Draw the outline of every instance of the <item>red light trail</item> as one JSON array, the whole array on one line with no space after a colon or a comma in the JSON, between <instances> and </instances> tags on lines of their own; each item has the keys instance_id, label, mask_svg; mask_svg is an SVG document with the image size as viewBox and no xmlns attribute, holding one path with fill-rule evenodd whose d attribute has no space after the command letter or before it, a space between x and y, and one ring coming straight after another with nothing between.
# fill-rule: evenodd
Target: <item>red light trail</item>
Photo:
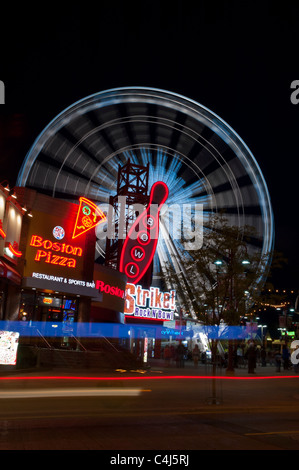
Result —
<instances>
[{"instance_id":1,"label":"red light trail","mask_svg":"<svg viewBox=\"0 0 299 470\"><path fill-rule=\"evenodd\" d=\"M279 376L258 376L250 377L220 376L198 376L188 375L184 376L180 375L175 375L173 376L146 376L148 377L140 376L116 377L110 376L106 377L74 376L28 376L0 377L0 380L75 380L104 381L115 381L138 380L170 380L183 379L204 380L208 379L223 380L248 380L287 379L294 378L299 379L299 375Z\"/></svg>"}]
</instances>

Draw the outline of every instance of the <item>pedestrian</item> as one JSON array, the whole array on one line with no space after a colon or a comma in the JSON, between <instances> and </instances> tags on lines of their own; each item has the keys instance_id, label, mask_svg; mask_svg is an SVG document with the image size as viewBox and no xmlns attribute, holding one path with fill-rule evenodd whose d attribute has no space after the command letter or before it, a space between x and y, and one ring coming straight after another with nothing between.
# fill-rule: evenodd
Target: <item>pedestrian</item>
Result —
<instances>
[{"instance_id":1,"label":"pedestrian","mask_svg":"<svg viewBox=\"0 0 299 470\"><path fill-rule=\"evenodd\" d=\"M171 344L170 347L170 364L171 366L174 360L175 362L176 351L175 353L175 348L173 344Z\"/></svg>"},{"instance_id":2,"label":"pedestrian","mask_svg":"<svg viewBox=\"0 0 299 470\"><path fill-rule=\"evenodd\" d=\"M177 367L182 368L184 367L184 361L185 349L183 344L181 343L180 343L177 348L176 352L177 356Z\"/></svg>"},{"instance_id":3,"label":"pedestrian","mask_svg":"<svg viewBox=\"0 0 299 470\"><path fill-rule=\"evenodd\" d=\"M256 363L256 350L255 346L253 342L252 341L249 345L247 352L248 369L248 373L255 373Z\"/></svg>"},{"instance_id":4,"label":"pedestrian","mask_svg":"<svg viewBox=\"0 0 299 470\"><path fill-rule=\"evenodd\" d=\"M200 353L198 345L196 344L192 352L192 359L193 357L194 367L196 368L198 367L199 355Z\"/></svg>"},{"instance_id":5,"label":"pedestrian","mask_svg":"<svg viewBox=\"0 0 299 470\"><path fill-rule=\"evenodd\" d=\"M283 363L283 368L284 370L288 370L290 365L290 353L288 347L285 345L283 345L282 357Z\"/></svg>"},{"instance_id":6,"label":"pedestrian","mask_svg":"<svg viewBox=\"0 0 299 470\"><path fill-rule=\"evenodd\" d=\"M281 365L281 361L282 357L279 349L277 349L275 354L275 358L276 370L278 372L280 372Z\"/></svg>"},{"instance_id":7,"label":"pedestrian","mask_svg":"<svg viewBox=\"0 0 299 470\"><path fill-rule=\"evenodd\" d=\"M164 349L164 354L165 366L167 367L171 366L170 365L171 352L170 349L168 345L166 345Z\"/></svg>"},{"instance_id":8,"label":"pedestrian","mask_svg":"<svg viewBox=\"0 0 299 470\"><path fill-rule=\"evenodd\" d=\"M237 367L240 367L243 363L243 351L241 347L242 346L238 346L237 351Z\"/></svg>"},{"instance_id":9,"label":"pedestrian","mask_svg":"<svg viewBox=\"0 0 299 470\"><path fill-rule=\"evenodd\" d=\"M263 347L261 350L261 363L262 367L265 367L266 365L266 351Z\"/></svg>"},{"instance_id":10,"label":"pedestrian","mask_svg":"<svg viewBox=\"0 0 299 470\"><path fill-rule=\"evenodd\" d=\"M274 354L272 350L269 350L267 354L268 361L270 366L271 366L275 365Z\"/></svg>"}]
</instances>

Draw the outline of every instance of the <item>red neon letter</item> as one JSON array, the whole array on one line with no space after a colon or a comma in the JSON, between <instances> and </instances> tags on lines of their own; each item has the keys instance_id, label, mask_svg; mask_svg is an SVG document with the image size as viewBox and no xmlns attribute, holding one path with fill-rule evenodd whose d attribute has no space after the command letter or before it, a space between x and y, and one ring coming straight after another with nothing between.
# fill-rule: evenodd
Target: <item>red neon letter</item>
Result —
<instances>
[{"instance_id":1,"label":"red neon letter","mask_svg":"<svg viewBox=\"0 0 299 470\"><path fill-rule=\"evenodd\" d=\"M31 239L30 245L35 247L39 247L42 246L43 238L39 236L35 235L33 235Z\"/></svg>"},{"instance_id":2,"label":"red neon letter","mask_svg":"<svg viewBox=\"0 0 299 470\"><path fill-rule=\"evenodd\" d=\"M37 250L36 256L35 257L35 261L40 261L41 259L42 258L47 256L47 252L46 252L42 250Z\"/></svg>"},{"instance_id":3,"label":"red neon letter","mask_svg":"<svg viewBox=\"0 0 299 470\"><path fill-rule=\"evenodd\" d=\"M125 306L124 313L129 315L134 313L135 305L135 300L133 296L135 295L135 285L131 284L127 284L126 289Z\"/></svg>"}]
</instances>

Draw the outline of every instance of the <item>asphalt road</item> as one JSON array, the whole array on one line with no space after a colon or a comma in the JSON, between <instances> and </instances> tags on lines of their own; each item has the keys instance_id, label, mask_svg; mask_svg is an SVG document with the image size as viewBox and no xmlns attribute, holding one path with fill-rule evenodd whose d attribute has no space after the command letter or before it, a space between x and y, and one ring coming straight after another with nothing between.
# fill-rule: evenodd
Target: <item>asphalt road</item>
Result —
<instances>
[{"instance_id":1,"label":"asphalt road","mask_svg":"<svg viewBox=\"0 0 299 470\"><path fill-rule=\"evenodd\" d=\"M118 371L100 378L97 374L87 374L81 371L80 380L63 377L61 372L59 378L33 379L29 380L21 376L17 380L12 376L0 381L0 450L143 450L160 451L225 450L299 450L299 378L291 371L277 373L268 366L266 374L262 367L249 381L246 371L237 371L234 377L227 377L222 373L222 378L214 381L198 371L183 369L172 370L160 368L144 374L137 371ZM47 376L55 375L52 370Z\"/></svg>"}]
</instances>

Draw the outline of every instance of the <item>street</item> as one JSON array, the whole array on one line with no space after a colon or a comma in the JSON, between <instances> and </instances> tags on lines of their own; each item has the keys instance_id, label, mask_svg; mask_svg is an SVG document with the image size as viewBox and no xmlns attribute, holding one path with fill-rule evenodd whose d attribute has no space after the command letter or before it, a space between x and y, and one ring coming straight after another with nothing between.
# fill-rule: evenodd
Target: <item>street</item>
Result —
<instances>
[{"instance_id":1,"label":"street","mask_svg":"<svg viewBox=\"0 0 299 470\"><path fill-rule=\"evenodd\" d=\"M255 377L249 377L246 370L237 369L233 377L227 377L224 372L215 381L204 375L204 367L195 371L191 368L152 370L143 374L139 371L123 371L100 377L82 372L78 380L72 375L41 374L50 378L22 378L15 379L7 377L1 380L0 407L0 450L181 450L299 450L299 377L292 371L283 371L279 377L271 366L258 369Z\"/></svg>"}]
</instances>

